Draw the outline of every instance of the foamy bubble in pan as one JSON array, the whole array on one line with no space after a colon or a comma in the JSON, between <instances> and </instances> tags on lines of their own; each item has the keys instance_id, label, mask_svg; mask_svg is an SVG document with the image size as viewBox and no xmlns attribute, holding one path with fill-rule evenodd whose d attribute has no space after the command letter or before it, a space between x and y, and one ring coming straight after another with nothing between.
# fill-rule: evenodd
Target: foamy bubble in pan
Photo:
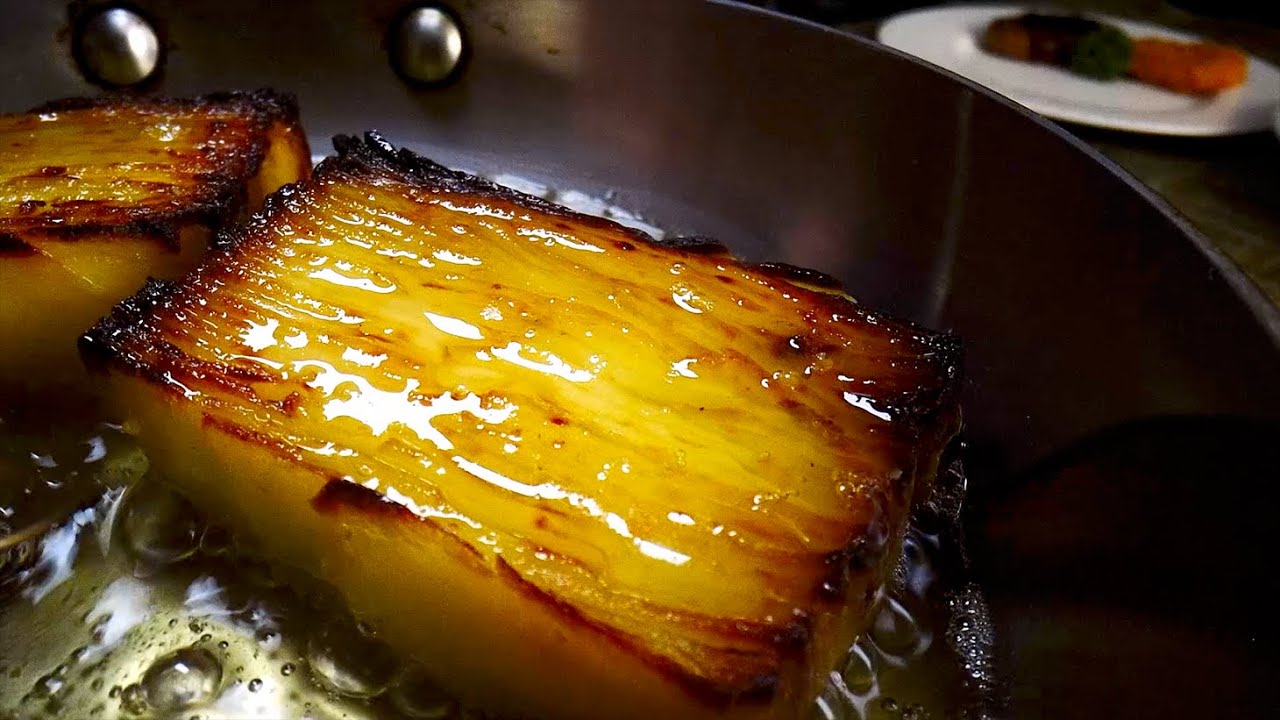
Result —
<instances>
[{"instance_id":1,"label":"foamy bubble in pan","mask_svg":"<svg viewBox=\"0 0 1280 720\"><path fill-rule=\"evenodd\" d=\"M140 683L147 703L150 707L162 712L182 710L201 705L213 699L222 684L223 669L218 659L209 651L202 648L188 647L167 654L156 659L147 670Z\"/></svg>"},{"instance_id":2,"label":"foamy bubble in pan","mask_svg":"<svg viewBox=\"0 0 1280 720\"><path fill-rule=\"evenodd\" d=\"M399 665L396 657L386 644L361 632L354 621L344 618L323 624L307 640L307 661L315 680L333 692L347 697L367 699L382 694L393 680Z\"/></svg>"}]
</instances>

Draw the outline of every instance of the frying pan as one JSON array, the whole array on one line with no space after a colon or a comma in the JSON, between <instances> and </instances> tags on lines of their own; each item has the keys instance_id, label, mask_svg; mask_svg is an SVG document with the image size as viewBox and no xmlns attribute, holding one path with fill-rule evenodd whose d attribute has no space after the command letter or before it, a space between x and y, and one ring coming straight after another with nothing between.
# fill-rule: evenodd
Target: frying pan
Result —
<instances>
[{"instance_id":1,"label":"frying pan","mask_svg":"<svg viewBox=\"0 0 1280 720\"><path fill-rule=\"evenodd\" d=\"M158 72L134 90L180 95L268 85L297 93L314 149L325 152L329 136L372 128L445 164L606 196L671 231L716 236L744 256L815 267L843 278L856 296L874 306L963 336L967 359L965 455L970 489L966 510L972 565L992 607L1012 715L1031 717L1138 716L1259 716L1272 707L1277 662L1269 594L1280 427L1280 313L1207 241L1144 187L1061 129L970 83L873 43L746 6L688 1L455 0L447 9L462 29L463 61L443 83L410 83L388 59L405 6L397 2L258 3L245 0L140 1L129 6L155 29L161 46ZM4 110L21 110L52 98L99 93L77 61L78 21L98 3L7 3L0 31Z\"/></svg>"}]
</instances>

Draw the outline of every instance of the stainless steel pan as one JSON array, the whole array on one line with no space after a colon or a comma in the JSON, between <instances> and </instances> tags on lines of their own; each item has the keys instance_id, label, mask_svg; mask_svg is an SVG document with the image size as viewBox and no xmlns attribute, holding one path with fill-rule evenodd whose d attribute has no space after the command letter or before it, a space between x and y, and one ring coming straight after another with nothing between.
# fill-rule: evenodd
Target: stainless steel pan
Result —
<instances>
[{"instance_id":1,"label":"stainless steel pan","mask_svg":"<svg viewBox=\"0 0 1280 720\"><path fill-rule=\"evenodd\" d=\"M717 236L745 255L812 266L842 277L860 299L964 336L967 348L967 448L974 565L992 599L1015 714L1033 717L1196 715L1252 717L1273 705L1275 622L1266 603L1280 465L1271 448L1280 436L1280 314L1228 261L1148 190L1060 129L963 80L867 41L730 3L514 0L450 2L465 44L464 61L444 85L412 84L394 70L389 50L433 48L441 36L398 26L406 6L396 2L255 3L244 0L144 1L129 5L157 31L159 71L141 87L170 94L265 86L294 91L318 152L333 134L373 128L446 164L605 195L673 231ZM7 3L0 29L4 110L21 110L54 97L101 92L83 76L98 49L80 47L79 23L98 3ZM406 74L434 69L412 52L399 59Z\"/></svg>"}]
</instances>

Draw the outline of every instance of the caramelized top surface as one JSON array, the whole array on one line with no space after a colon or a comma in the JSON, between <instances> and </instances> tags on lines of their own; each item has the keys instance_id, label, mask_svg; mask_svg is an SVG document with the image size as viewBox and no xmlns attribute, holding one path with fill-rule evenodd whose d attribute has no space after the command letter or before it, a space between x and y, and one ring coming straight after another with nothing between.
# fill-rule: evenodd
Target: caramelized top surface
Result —
<instances>
[{"instance_id":1,"label":"caramelized top surface","mask_svg":"<svg viewBox=\"0 0 1280 720\"><path fill-rule=\"evenodd\" d=\"M747 266L708 243L661 244L607 221L586 217L436 166L371 138L338 140L339 156L322 163L311 180L273 195L265 211L179 285L154 284L85 336L87 357L141 376L200 406L209 425L259 443L315 473L317 485L363 486L448 534L459 546L587 623L704 688L737 695L766 687L817 615L838 611L853 556L882 540L890 523L900 524L915 480L954 431L958 346L953 340L872 313L837 292L794 285L785 269Z\"/></svg>"},{"instance_id":2,"label":"caramelized top surface","mask_svg":"<svg viewBox=\"0 0 1280 720\"><path fill-rule=\"evenodd\" d=\"M191 100L152 100L129 98L59 101L25 114L0 115L0 232L17 233L43 228L109 227L224 214L261 163L273 122L297 122L293 99L267 91L212 95Z\"/></svg>"}]
</instances>

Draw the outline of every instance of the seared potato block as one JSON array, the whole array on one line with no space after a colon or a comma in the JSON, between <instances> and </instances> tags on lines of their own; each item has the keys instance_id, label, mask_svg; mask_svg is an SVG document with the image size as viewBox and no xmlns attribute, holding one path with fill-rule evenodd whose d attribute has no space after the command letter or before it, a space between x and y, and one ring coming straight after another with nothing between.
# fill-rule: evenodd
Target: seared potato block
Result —
<instances>
[{"instance_id":1,"label":"seared potato block","mask_svg":"<svg viewBox=\"0 0 1280 720\"><path fill-rule=\"evenodd\" d=\"M248 226L225 235L209 261L178 283L156 283L120 306L81 340L87 362L105 372L111 406L135 430L163 475L270 555L339 587L353 610L465 700L509 716L544 718L795 718L806 716L825 679L866 621L869 604L895 559L908 507L935 474L940 452L957 429L958 346L954 339L889 319L857 304L816 273L741 263L716 244L698 241L658 243L636 232L444 168L371 137L337 139L338 156L322 163L311 181L279 191Z\"/></svg>"},{"instance_id":2,"label":"seared potato block","mask_svg":"<svg viewBox=\"0 0 1280 720\"><path fill-rule=\"evenodd\" d=\"M215 95L187 100L65 100L22 114L0 116L0 317L0 388L25 391L75 381L80 375L75 340L116 303L138 290L149 277L175 278L193 267L217 228L260 207L265 194L309 175L311 157L291 98L263 91Z\"/></svg>"}]
</instances>

